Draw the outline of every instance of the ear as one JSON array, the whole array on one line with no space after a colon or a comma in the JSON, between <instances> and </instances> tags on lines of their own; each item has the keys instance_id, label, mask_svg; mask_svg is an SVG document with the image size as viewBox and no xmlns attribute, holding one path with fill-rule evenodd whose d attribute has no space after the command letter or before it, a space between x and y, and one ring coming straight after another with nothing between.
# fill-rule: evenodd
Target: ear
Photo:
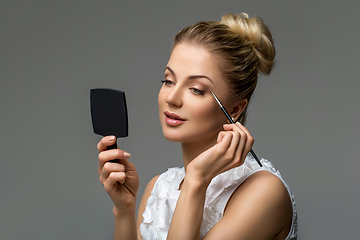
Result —
<instances>
[{"instance_id":1,"label":"ear","mask_svg":"<svg viewBox=\"0 0 360 240\"><path fill-rule=\"evenodd\" d=\"M237 119L239 118L241 114L244 110L248 103L248 100L246 99L244 99L242 100L232 108L231 114L230 114L233 119Z\"/></svg>"}]
</instances>

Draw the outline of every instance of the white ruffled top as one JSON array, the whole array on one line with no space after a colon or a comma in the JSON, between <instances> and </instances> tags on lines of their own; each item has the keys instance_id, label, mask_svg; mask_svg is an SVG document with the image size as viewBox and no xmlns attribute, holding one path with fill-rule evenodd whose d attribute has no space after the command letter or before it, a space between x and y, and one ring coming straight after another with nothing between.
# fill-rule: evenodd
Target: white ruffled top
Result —
<instances>
[{"instance_id":1,"label":"white ruffled top","mask_svg":"<svg viewBox=\"0 0 360 240\"><path fill-rule=\"evenodd\" d=\"M232 194L241 183L245 181L248 177L256 172L266 170L280 178L288 192L292 202L293 210L293 215L291 228L286 240L297 240L297 217L296 204L292 193L289 187L282 178L280 172L275 169L270 161L261 158L262 167L260 167L254 158L248 156L245 161L240 167L234 168L213 178L207 189L202 222L200 232L200 238L203 238L208 231L222 218L225 206ZM146 207L143 216L143 221L140 226L140 232L144 240L166 240L171 221L180 193L179 186L185 176L185 172L184 168L171 168L159 176L148 199Z\"/></svg>"}]
</instances>

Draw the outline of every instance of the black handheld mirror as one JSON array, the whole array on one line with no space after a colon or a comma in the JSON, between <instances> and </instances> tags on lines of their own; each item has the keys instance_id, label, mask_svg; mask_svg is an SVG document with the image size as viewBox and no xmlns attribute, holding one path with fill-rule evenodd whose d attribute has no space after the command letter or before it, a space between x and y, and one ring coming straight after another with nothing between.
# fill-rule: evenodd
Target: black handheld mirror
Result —
<instances>
[{"instance_id":1,"label":"black handheld mirror","mask_svg":"<svg viewBox=\"0 0 360 240\"><path fill-rule=\"evenodd\" d=\"M102 88L90 89L90 103L92 124L94 133L104 136L114 135L116 139L126 137L128 136L128 123L127 108L125 94L123 91L111 89ZM108 147L108 149L113 149L117 148L116 141L114 144Z\"/></svg>"}]
</instances>

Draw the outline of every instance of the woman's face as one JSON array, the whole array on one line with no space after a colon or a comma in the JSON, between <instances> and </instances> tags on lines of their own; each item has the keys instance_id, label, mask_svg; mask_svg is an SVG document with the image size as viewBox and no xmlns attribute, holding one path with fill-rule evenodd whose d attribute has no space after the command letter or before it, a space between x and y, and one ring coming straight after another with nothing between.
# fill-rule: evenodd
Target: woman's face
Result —
<instances>
[{"instance_id":1,"label":"woman's face","mask_svg":"<svg viewBox=\"0 0 360 240\"><path fill-rule=\"evenodd\" d=\"M173 50L165 71L165 80L161 88L158 96L159 116L165 138L171 141L184 143L202 141L216 141L217 134L222 130L222 125L227 122L226 118L209 90L214 92L225 107L229 107L227 101L229 92L227 84L223 79L216 61L215 57L202 47L189 44L183 43L177 45Z\"/></svg>"}]
</instances>

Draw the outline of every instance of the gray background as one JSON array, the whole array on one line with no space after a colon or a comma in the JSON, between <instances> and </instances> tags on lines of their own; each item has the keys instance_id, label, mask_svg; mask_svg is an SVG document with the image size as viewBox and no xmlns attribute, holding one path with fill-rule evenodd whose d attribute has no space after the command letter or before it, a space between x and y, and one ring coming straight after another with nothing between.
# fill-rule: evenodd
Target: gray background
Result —
<instances>
[{"instance_id":1,"label":"gray background","mask_svg":"<svg viewBox=\"0 0 360 240\"><path fill-rule=\"evenodd\" d=\"M158 120L157 95L169 55L173 36L184 27L201 20L219 20L223 14L245 12L253 16L261 16L269 26L274 36L277 52L277 64L271 76L262 78L251 104L247 126L255 138L254 149L259 156L267 158L279 169L295 194L299 216L299 239L359 239L358 223L360 195L359 158L360 123L359 96L359 3L355 1L191 1L14 1L2 0L0 4L0 107L1 111L0 224L0 239L111 239L113 225L112 204L98 180L96 144L100 138L92 133L89 109L89 88L106 87L124 90L127 96L130 124L130 137L118 141L120 146L132 154L131 160L136 166L141 177L140 197L148 180L170 167L182 165L180 145L165 141Z\"/></svg>"}]
</instances>

